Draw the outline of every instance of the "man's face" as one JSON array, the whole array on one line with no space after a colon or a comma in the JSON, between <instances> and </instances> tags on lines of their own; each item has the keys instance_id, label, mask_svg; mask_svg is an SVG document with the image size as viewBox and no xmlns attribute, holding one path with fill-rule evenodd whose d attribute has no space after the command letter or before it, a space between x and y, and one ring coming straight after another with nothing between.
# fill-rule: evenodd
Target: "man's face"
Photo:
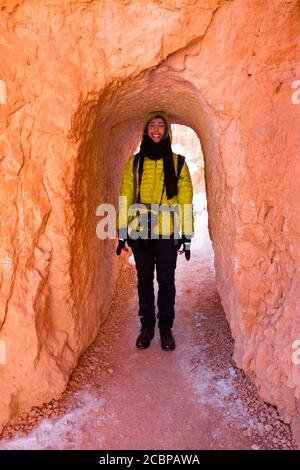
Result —
<instances>
[{"instance_id":1,"label":"man's face","mask_svg":"<svg viewBox=\"0 0 300 470\"><path fill-rule=\"evenodd\" d=\"M166 127L163 119L159 118L154 118L148 123L147 132L149 137L156 143L160 142L161 139L164 134L165 130Z\"/></svg>"}]
</instances>

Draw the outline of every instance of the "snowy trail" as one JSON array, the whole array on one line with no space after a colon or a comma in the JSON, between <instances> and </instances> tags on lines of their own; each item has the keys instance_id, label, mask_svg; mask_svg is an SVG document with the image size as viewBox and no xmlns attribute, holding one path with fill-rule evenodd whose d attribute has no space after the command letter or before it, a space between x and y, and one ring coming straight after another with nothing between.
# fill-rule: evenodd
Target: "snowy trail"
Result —
<instances>
[{"instance_id":1,"label":"snowy trail","mask_svg":"<svg viewBox=\"0 0 300 470\"><path fill-rule=\"evenodd\" d=\"M202 237L193 241L191 261L187 262L183 256L178 256L176 276L176 317L173 330L176 341L176 351L168 352L161 350L158 329L149 349L139 350L135 348L135 340L139 330L135 267L129 263L119 279L120 291L114 300L110 314L96 340L82 357L71 378L69 387L61 400L55 400L41 408L34 408L29 416L24 417L14 426L7 427L3 435L14 438L0 440L0 449L184 449L255 449L292 448L289 428L279 420L275 409L265 404L259 399L251 382L231 363L232 341L229 330L215 285L212 251L206 225L206 211L201 219L197 219L196 232Z\"/></svg>"}]
</instances>

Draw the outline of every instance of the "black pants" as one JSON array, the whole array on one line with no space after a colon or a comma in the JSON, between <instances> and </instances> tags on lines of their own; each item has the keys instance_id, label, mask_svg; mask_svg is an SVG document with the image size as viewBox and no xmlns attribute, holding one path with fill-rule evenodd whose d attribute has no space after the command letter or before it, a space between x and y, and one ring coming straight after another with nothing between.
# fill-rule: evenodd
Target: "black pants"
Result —
<instances>
[{"instance_id":1,"label":"black pants","mask_svg":"<svg viewBox=\"0 0 300 470\"><path fill-rule=\"evenodd\" d=\"M136 265L138 280L139 314L142 326L151 327L156 325L155 309L154 284L153 286L155 265L156 269L158 286L158 302L157 300L158 312L157 318L159 328L172 328L175 315L175 296L176 292L175 285L175 273L177 258L177 249L174 243L174 239L161 239L146 240L150 243L150 248L146 252L141 245L141 240L134 240L130 239L130 245L132 249Z\"/></svg>"}]
</instances>

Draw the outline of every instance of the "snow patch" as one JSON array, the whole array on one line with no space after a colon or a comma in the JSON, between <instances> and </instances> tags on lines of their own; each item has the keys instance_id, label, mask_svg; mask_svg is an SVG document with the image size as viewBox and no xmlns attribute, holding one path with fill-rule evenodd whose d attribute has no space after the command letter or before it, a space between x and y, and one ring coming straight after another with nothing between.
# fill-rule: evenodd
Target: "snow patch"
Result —
<instances>
[{"instance_id":1,"label":"snow patch","mask_svg":"<svg viewBox=\"0 0 300 470\"><path fill-rule=\"evenodd\" d=\"M98 414L104 406L104 400L100 400L92 393L87 389L77 393L75 397L77 402L76 407L58 419L43 419L35 429L25 437L21 437L18 433L15 438L11 440L7 439L0 442L0 450L24 450L31 449L33 450L54 449L60 450L65 449L76 449L81 448L86 440L84 428L88 429L91 434L93 433L93 423L98 421ZM97 437L98 443L101 443L98 435Z\"/></svg>"}]
</instances>

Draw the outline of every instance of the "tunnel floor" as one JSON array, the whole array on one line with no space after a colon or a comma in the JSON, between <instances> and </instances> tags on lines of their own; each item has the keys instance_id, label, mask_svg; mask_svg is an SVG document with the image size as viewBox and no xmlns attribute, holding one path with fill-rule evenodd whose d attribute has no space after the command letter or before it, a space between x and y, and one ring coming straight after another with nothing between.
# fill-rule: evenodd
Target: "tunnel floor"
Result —
<instances>
[{"instance_id":1,"label":"tunnel floor","mask_svg":"<svg viewBox=\"0 0 300 470\"><path fill-rule=\"evenodd\" d=\"M29 414L23 415L15 425L5 426L0 443L0 449L153 449L157 450L170 449L289 449L294 448L289 427L280 420L274 407L266 404L259 398L254 386L241 370L237 369L231 360L233 344L229 328L216 288L213 261L213 255L207 230L203 227L199 230L195 231L201 235L193 241L191 261L187 262L183 256L178 256L176 276L176 317L173 330L177 346L175 351L168 352L161 350L158 329L149 349L139 350L135 348L135 340L139 331L139 322L137 314L136 273L131 257L120 275L108 319L103 325L97 339L82 356L61 399L55 400L41 407L34 407Z\"/></svg>"}]
</instances>

